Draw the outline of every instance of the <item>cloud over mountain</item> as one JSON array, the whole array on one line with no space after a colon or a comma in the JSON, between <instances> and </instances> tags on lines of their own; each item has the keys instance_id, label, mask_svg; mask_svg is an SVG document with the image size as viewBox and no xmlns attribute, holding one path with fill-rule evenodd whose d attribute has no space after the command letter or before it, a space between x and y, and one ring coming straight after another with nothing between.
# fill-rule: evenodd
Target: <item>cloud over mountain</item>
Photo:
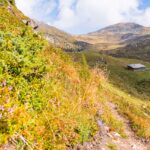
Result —
<instances>
[{"instance_id":1,"label":"cloud over mountain","mask_svg":"<svg viewBox=\"0 0 150 150\"><path fill-rule=\"evenodd\" d=\"M108 25L120 22L135 22L144 25L149 26L150 24L150 7L143 8L140 8L142 1L140 0L85 0L25 0L27 1L21 0L16 0L17 5L20 10L21 10L27 15L31 17L48 23L66 31L73 33L84 33L95 30Z\"/></svg>"}]
</instances>

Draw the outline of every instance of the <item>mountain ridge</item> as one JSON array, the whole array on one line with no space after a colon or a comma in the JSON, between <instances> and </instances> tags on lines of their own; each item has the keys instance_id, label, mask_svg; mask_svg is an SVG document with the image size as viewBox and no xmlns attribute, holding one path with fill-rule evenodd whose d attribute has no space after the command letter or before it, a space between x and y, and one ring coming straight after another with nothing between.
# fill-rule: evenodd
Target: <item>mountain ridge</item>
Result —
<instances>
[{"instance_id":1,"label":"mountain ridge","mask_svg":"<svg viewBox=\"0 0 150 150\"><path fill-rule=\"evenodd\" d=\"M144 28L147 28L143 26L135 23L128 22L126 23L118 23L113 25L107 26L101 29L94 32L91 32L87 34L92 35L95 33L103 33L107 32L120 33L130 33L134 32L132 33L138 32Z\"/></svg>"}]
</instances>

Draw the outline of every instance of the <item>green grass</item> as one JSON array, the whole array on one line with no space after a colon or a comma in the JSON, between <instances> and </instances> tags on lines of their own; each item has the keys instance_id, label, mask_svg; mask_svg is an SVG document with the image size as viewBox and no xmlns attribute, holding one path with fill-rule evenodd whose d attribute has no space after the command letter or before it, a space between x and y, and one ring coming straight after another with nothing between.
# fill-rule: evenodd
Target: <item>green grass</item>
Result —
<instances>
[{"instance_id":1,"label":"green grass","mask_svg":"<svg viewBox=\"0 0 150 150\"><path fill-rule=\"evenodd\" d=\"M6 6L0 7L0 89L0 147L7 143L11 144L10 140L14 142L17 149L41 149L64 150L68 147L72 147L78 143L82 143L89 140L97 132L98 128L96 123L98 110L104 109L104 113L99 117L109 125L111 129L123 134L123 125L113 114L107 105L108 97L119 106L118 110L129 118L135 131L139 136L148 137L150 136L149 127L149 112L150 107L148 103L129 96L127 93L122 93L121 90L111 86L107 80L107 69L106 62L110 61L114 68L118 62L114 59L110 57L107 57L107 61L101 55L94 53L86 53L83 55L77 54L78 56L74 59L80 59L80 64L73 62L71 58L61 50L48 45L48 43L39 35L33 32L32 28L27 26L21 21L26 17L12 5L11 6L13 12L9 11ZM121 78L123 72L119 73L116 67L117 72ZM106 70L95 68L95 64L99 67ZM125 69L120 66L120 70L124 71ZM115 72L112 65L112 73ZM127 90L126 86L124 84L124 90ZM99 60L103 61L100 65ZM124 99L123 103L121 102L122 98ZM131 109L126 109L127 106ZM112 77L109 78L113 81Z\"/></svg>"},{"instance_id":2,"label":"green grass","mask_svg":"<svg viewBox=\"0 0 150 150\"><path fill-rule=\"evenodd\" d=\"M110 143L108 144L107 145L110 150L117 150L116 146L117 145Z\"/></svg>"},{"instance_id":3,"label":"green grass","mask_svg":"<svg viewBox=\"0 0 150 150\"><path fill-rule=\"evenodd\" d=\"M149 63L138 60L119 58L115 58L108 56L102 55L97 53L91 52L85 51L87 52L83 52L88 63L91 68L97 67L102 69L105 73L105 75L108 79L108 81L100 88L104 90L107 90L101 95L106 96L105 99L109 100L116 104L118 107L118 111L123 115L130 121L131 125L131 127L136 134L141 137L148 138L150 137L150 130L149 126L150 122L150 102L149 104L150 96L150 90L149 92L150 86L149 82L150 78L150 74L149 70L138 72L136 72L130 71L125 68L127 64L134 63L140 63L145 64L149 69L150 65ZM105 111L108 109L105 109L104 118L103 118L106 123L114 129L117 128L122 130L116 132L118 132L123 131L123 127L119 125L121 125L117 120L113 119L113 124L112 122L111 115L110 111ZM79 61L80 63L82 53L75 53L70 55L76 60L74 61Z\"/></svg>"},{"instance_id":4,"label":"green grass","mask_svg":"<svg viewBox=\"0 0 150 150\"><path fill-rule=\"evenodd\" d=\"M88 63L92 68L96 66L102 69L107 72L108 75L109 73L109 80L110 82L129 94L134 95L135 97L143 99L148 100L150 99L150 73L149 69L150 67L150 63L132 59L120 58L114 58L110 56L102 55L97 53L91 52L83 52L86 58ZM132 64L133 63L140 63L146 65L147 69L148 70L142 71L131 71L126 69L126 67L128 64ZM72 54L75 60L80 61L81 55L80 53L74 53L76 54Z\"/></svg>"},{"instance_id":5,"label":"green grass","mask_svg":"<svg viewBox=\"0 0 150 150\"><path fill-rule=\"evenodd\" d=\"M96 114L99 108L97 104L99 99L98 94L100 84L99 79L104 78L102 74L98 76L90 71L85 58L83 57L82 65L77 64L72 61L69 56L59 49L49 46L45 40L39 35L33 32L32 28L27 26L21 21L26 17L12 5L11 8L13 12L9 12L6 6L2 6L0 9L0 82L0 148L5 144L13 142L18 149L51 149L62 150L88 140L95 134L98 129L96 122Z\"/></svg>"}]
</instances>

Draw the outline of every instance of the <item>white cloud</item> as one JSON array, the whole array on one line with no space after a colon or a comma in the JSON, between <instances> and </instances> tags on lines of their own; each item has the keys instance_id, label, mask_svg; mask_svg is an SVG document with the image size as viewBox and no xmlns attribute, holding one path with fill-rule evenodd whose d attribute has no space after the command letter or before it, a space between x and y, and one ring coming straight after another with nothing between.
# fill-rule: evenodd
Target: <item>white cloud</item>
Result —
<instances>
[{"instance_id":1,"label":"white cloud","mask_svg":"<svg viewBox=\"0 0 150 150\"><path fill-rule=\"evenodd\" d=\"M16 0L18 8L19 8L30 17L45 21L50 24L69 32L76 33L84 33L98 29L108 25L120 22L134 22L148 26L150 25L150 8L140 9L139 8L141 1L142 0L25 0L27 1L21 0ZM51 14L56 8L57 12L57 15L54 19Z\"/></svg>"},{"instance_id":2,"label":"white cloud","mask_svg":"<svg viewBox=\"0 0 150 150\"><path fill-rule=\"evenodd\" d=\"M16 4L19 9L26 15L32 18L45 21L48 19L50 19L49 17L50 15L57 6L57 4L55 0L16 0Z\"/></svg>"}]
</instances>

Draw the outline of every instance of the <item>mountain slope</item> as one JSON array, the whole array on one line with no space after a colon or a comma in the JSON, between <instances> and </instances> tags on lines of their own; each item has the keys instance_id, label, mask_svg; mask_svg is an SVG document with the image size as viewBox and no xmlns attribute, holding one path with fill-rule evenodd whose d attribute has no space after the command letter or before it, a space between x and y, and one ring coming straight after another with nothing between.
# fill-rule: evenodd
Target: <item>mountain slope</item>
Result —
<instances>
[{"instance_id":1,"label":"mountain slope","mask_svg":"<svg viewBox=\"0 0 150 150\"><path fill-rule=\"evenodd\" d=\"M144 60L149 61L149 53L150 53L149 49L150 45L148 41L149 41L150 37L150 29L149 27L145 27L134 23L119 23L94 32L90 33L86 35L77 36L77 39L81 41L87 42L88 43L92 45L89 48L87 45L87 49L100 52L106 54L108 54L119 57L136 58L138 58Z\"/></svg>"},{"instance_id":2,"label":"mountain slope","mask_svg":"<svg viewBox=\"0 0 150 150\"><path fill-rule=\"evenodd\" d=\"M107 27L103 29L97 31L86 35L73 36L60 30L56 28L37 21L36 22L37 26L38 25L37 31L41 32L50 43L69 52L78 51L88 50L99 51L102 53L109 54L114 56L128 56L131 58L136 58L138 57L133 57L133 55L130 56L130 52L136 55L136 51L138 55L141 48L144 49L143 53L145 56L148 52L149 43L145 41L149 39L150 35L150 30L148 27L144 27L140 25L133 23L121 23ZM137 50L136 43L140 46L140 50L135 51ZM128 50L130 46L133 50L133 51ZM128 53L126 54L125 49L127 49ZM143 41L146 44L142 44ZM143 59L147 60L147 57Z\"/></svg>"},{"instance_id":3,"label":"mountain slope","mask_svg":"<svg viewBox=\"0 0 150 150\"><path fill-rule=\"evenodd\" d=\"M132 33L138 33L144 30L144 27L140 25L133 23L117 23L119 24L112 25L105 28L99 30L95 32L89 33L89 35L96 35L106 32L117 33L121 34Z\"/></svg>"},{"instance_id":4,"label":"mountain slope","mask_svg":"<svg viewBox=\"0 0 150 150\"><path fill-rule=\"evenodd\" d=\"M43 150L47 149L58 150L64 150L68 148L71 148L78 143L82 143L89 140L98 130L96 119L97 112L100 108L99 101L99 87L105 80L105 76L101 73L97 74L98 70L90 71L83 55L83 63L80 65L73 62L67 54L60 50L49 45L45 39L34 31L32 27L28 26L24 21L30 19L25 16L6 0L0 7L0 149L38 149Z\"/></svg>"},{"instance_id":5,"label":"mountain slope","mask_svg":"<svg viewBox=\"0 0 150 150\"><path fill-rule=\"evenodd\" d=\"M138 60L149 61L150 63L150 56L149 58L150 52L150 37L149 35L145 37L144 36L140 37L137 40L137 38L128 42L128 44L127 44L123 47L114 49L114 50L103 51L101 52L104 54L110 55L116 57L129 58L140 59Z\"/></svg>"},{"instance_id":6,"label":"mountain slope","mask_svg":"<svg viewBox=\"0 0 150 150\"><path fill-rule=\"evenodd\" d=\"M150 137L149 116L149 103L133 97L130 97L119 89L114 88L107 80L107 75L101 70L97 68L89 69L85 56L81 54L81 63L74 63L71 58L60 49L50 46L46 40L23 21L30 19L25 16L6 0L7 1L0 6L0 85L0 150L10 149L12 150L21 149L60 150L73 149L77 143L83 143L91 139L99 130L97 121L102 121L110 128L109 132L115 131L123 137L125 136L123 124L115 115L107 105L108 100L111 100L118 105L118 110L130 120L133 129L138 136L147 139Z\"/></svg>"},{"instance_id":7,"label":"mountain slope","mask_svg":"<svg viewBox=\"0 0 150 150\"><path fill-rule=\"evenodd\" d=\"M149 132L149 128L145 133L144 125L145 127L147 121L150 122L149 113L143 113L148 117L146 122L144 115L141 119L142 111L145 109L141 106L141 101L143 104L143 106L147 105L147 112L149 112L150 111L149 106L149 92L149 82L150 78L149 74L150 74L148 70L143 72L133 72L126 69L127 64L134 63L140 63L145 64L148 68L150 67L150 63L142 62L144 61L137 60L118 58L111 57L106 55L102 55L96 52L91 51L86 51L81 53L70 54L73 56L73 57L75 61L81 61L81 59L82 53L86 56L87 62L91 68L97 67L100 68L105 71L108 76L109 85L107 82L104 86L107 88L103 88L106 90L105 96L109 99L117 104L117 111L119 108L119 113L122 112L124 117L125 115L129 120L129 124L132 129L139 135L143 134L145 136ZM146 142L147 140L150 145L150 141L148 137L147 136ZM106 102L107 104L107 99Z\"/></svg>"},{"instance_id":8,"label":"mountain slope","mask_svg":"<svg viewBox=\"0 0 150 150\"><path fill-rule=\"evenodd\" d=\"M64 50L68 52L78 52L86 49L87 46L89 46L91 45L85 42L79 41L74 37L74 36L63 31L54 27L41 22L36 21L36 22L38 26L37 31L42 33L44 36L49 42L49 43L53 44L58 47L63 49Z\"/></svg>"},{"instance_id":9,"label":"mountain slope","mask_svg":"<svg viewBox=\"0 0 150 150\"><path fill-rule=\"evenodd\" d=\"M80 50L80 47L75 44L75 40L73 36L67 33L52 26L50 26L41 22L37 22L36 20L37 25L38 23L38 27L37 31L42 32L40 33L44 34L45 38L51 43L58 47L63 48L65 50L71 50L69 51L73 50L71 51L76 50Z\"/></svg>"}]
</instances>

